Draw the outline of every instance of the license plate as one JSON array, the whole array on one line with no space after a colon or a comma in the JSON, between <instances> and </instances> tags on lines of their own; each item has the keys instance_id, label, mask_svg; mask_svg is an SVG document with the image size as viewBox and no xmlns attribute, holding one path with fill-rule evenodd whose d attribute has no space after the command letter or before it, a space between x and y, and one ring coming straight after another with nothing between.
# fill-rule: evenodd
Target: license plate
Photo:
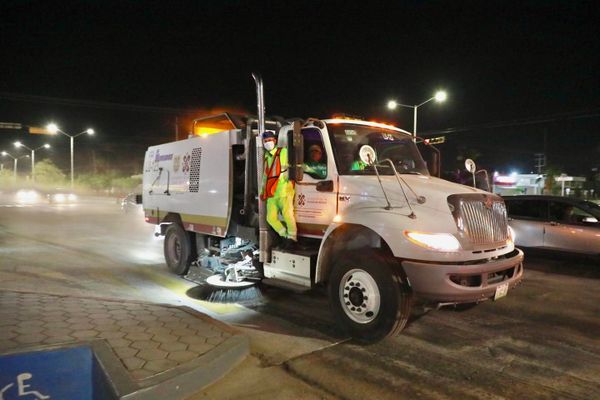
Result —
<instances>
[{"instance_id":1,"label":"license plate","mask_svg":"<svg viewBox=\"0 0 600 400\"><path fill-rule=\"evenodd\" d=\"M506 296L509 288L509 284L508 282L502 284L497 287L495 293L494 300L497 300Z\"/></svg>"}]
</instances>

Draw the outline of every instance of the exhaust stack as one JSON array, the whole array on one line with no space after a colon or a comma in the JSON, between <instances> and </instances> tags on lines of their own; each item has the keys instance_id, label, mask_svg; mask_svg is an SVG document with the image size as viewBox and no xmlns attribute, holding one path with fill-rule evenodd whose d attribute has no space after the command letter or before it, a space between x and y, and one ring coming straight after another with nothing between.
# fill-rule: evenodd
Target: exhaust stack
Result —
<instances>
[{"instance_id":1,"label":"exhaust stack","mask_svg":"<svg viewBox=\"0 0 600 400\"><path fill-rule=\"evenodd\" d=\"M258 190L262 189L262 175L264 154L261 135L265 130L265 112L264 97L263 82L261 76L256 73L251 73L256 85L258 125L258 133L255 141L256 145L256 157ZM257 193L259 209L259 261L264 263L270 261L269 258L270 243L269 238L269 230L266 219L266 203L260 199L260 193Z\"/></svg>"}]
</instances>

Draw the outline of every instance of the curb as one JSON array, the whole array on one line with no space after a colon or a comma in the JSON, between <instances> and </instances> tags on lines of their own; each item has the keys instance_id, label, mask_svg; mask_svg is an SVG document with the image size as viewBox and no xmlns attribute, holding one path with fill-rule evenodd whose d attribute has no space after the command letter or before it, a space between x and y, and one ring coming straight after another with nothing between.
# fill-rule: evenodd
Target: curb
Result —
<instances>
[{"instance_id":1,"label":"curb","mask_svg":"<svg viewBox=\"0 0 600 400\"><path fill-rule=\"evenodd\" d=\"M143 399L147 400L162 399L183 399L214 383L223 377L249 355L249 338L239 335L230 338L210 352L181 367L187 369L187 372L179 371L179 367L147 379L160 379L162 374L171 376L163 381L128 394L123 395L119 398L125 400L132 400Z\"/></svg>"}]
</instances>

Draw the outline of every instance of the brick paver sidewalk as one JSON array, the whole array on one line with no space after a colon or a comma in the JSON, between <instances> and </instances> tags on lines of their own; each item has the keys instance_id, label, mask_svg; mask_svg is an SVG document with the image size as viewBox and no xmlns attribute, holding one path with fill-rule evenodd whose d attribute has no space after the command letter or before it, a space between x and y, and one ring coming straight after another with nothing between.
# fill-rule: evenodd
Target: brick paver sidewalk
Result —
<instances>
[{"instance_id":1,"label":"brick paver sidewalk","mask_svg":"<svg viewBox=\"0 0 600 400\"><path fill-rule=\"evenodd\" d=\"M200 314L187 312L184 308L144 303L58 296L41 294L0 291L0 353L30 346L69 343L86 340L105 339L114 351L134 380L140 380L168 370L198 358L223 342L236 333L227 326Z\"/></svg>"}]
</instances>

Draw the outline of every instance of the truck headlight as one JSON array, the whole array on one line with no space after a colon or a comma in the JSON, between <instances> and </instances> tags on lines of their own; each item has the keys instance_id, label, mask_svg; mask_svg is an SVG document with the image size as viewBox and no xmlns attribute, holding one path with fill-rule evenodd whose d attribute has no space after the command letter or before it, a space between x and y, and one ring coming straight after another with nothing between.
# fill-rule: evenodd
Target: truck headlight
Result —
<instances>
[{"instance_id":1,"label":"truck headlight","mask_svg":"<svg viewBox=\"0 0 600 400\"><path fill-rule=\"evenodd\" d=\"M514 244L516 239L516 235L513 229L509 226L508 227L508 241Z\"/></svg>"},{"instance_id":2,"label":"truck headlight","mask_svg":"<svg viewBox=\"0 0 600 400\"><path fill-rule=\"evenodd\" d=\"M445 233L426 233L406 230L404 233L408 240L415 244L430 250L445 252L457 252L461 247L457 239L453 235Z\"/></svg>"}]
</instances>

